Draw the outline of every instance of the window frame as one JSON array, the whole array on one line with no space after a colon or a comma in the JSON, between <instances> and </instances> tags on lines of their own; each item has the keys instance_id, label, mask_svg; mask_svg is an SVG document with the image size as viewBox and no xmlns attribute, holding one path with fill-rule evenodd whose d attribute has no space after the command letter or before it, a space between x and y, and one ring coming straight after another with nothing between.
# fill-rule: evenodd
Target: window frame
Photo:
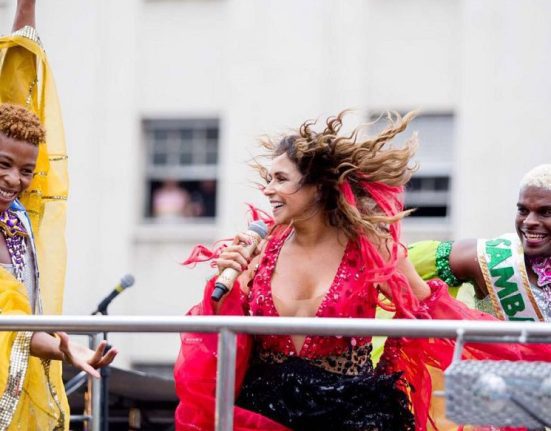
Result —
<instances>
[{"instance_id":1,"label":"window frame","mask_svg":"<svg viewBox=\"0 0 551 431\"><path fill-rule=\"evenodd\" d=\"M162 223L168 225L199 225L208 226L216 224L217 216L221 143L221 122L219 118L211 117L190 117L174 118L148 117L141 120L141 130L144 147L143 170L143 186L141 216L142 224L157 224L160 220L153 215L152 208L152 188L154 182L161 182L168 179L175 179L179 184L207 180L212 180L216 182L216 191L214 195L215 204L214 217L201 216L195 217L178 217L168 223ZM178 156L176 149L182 142L175 139L175 135L186 129L192 130L191 149L191 164L174 163L174 157ZM154 162L155 149L155 139L151 136L160 131L167 132L167 161L161 165ZM193 151L196 148L206 147L209 142L215 142L215 163L208 163L208 152L205 148L203 156L204 163L198 164L193 162L196 158ZM216 130L216 137L207 137L209 130ZM203 139L196 134L204 134ZM199 140L204 145L198 144Z\"/></svg>"},{"instance_id":2,"label":"window frame","mask_svg":"<svg viewBox=\"0 0 551 431\"><path fill-rule=\"evenodd\" d=\"M441 200L445 200L446 216L416 216L414 212L404 220L407 224L430 225L446 225L450 223L453 202L452 198L453 184L453 156L456 140L457 114L452 110L438 110L419 113L406 130L401 135L401 141L409 138L413 132L419 131L419 135L420 145L423 145L423 131L416 129L415 122L416 119L444 118L450 121L450 134L446 137L447 143L447 149L444 149L442 154L449 154L449 157L440 160L428 158L419 160L414 156L413 161L419 163L419 170L414 173L412 177L417 179L426 178L446 177L448 180L448 186L447 191L428 190L424 192L410 192L406 184L404 204L409 208L418 208L424 206L422 205L415 205L418 198L410 205L411 201L408 196L419 194L419 196L423 193L427 196L433 195ZM367 117L371 123L378 119L381 124L385 121L384 110L370 110ZM397 112L403 116L408 110L396 110L391 112ZM371 130L377 132L383 129L376 128ZM432 205L424 205L430 207Z\"/></svg>"}]
</instances>

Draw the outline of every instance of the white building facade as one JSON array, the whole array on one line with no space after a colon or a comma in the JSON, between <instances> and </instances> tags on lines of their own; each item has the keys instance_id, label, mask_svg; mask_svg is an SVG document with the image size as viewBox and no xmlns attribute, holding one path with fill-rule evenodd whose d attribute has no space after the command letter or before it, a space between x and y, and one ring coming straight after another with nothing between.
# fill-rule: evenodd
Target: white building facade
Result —
<instances>
[{"instance_id":1,"label":"white building facade","mask_svg":"<svg viewBox=\"0 0 551 431\"><path fill-rule=\"evenodd\" d=\"M421 111L412 129L420 131L419 171L410 189L409 203L421 210L403 226L406 240L492 236L512 229L518 182L525 171L538 164L551 162L551 103L551 55L551 3L545 0L148 0L50 0L38 4L38 27L54 71L63 109L70 160L71 183L67 232L69 255L65 308L67 314L88 314L126 271L136 275L136 285L113 303L110 314L145 315L180 315L200 299L205 279L213 271L207 265L191 270L180 265L195 244L230 237L246 227L244 201L268 208L254 184L256 176L247 164L261 135L277 135L299 125L306 119L322 118L352 107L354 121L367 121L385 111ZM121 351L120 366L169 365L175 360L179 345L178 335L113 334L111 340ZM0 2L2 32L8 31L13 9L11 2ZM160 190L173 184L173 190L162 198Z\"/></svg>"}]
</instances>

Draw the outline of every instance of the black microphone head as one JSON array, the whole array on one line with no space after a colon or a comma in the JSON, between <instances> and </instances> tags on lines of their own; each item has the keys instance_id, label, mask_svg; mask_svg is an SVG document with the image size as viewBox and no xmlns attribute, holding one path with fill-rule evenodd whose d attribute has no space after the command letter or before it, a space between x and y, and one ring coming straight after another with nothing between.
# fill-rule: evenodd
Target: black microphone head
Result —
<instances>
[{"instance_id":1,"label":"black microphone head","mask_svg":"<svg viewBox=\"0 0 551 431\"><path fill-rule=\"evenodd\" d=\"M229 290L224 284L220 283L216 283L213 291L211 295L211 299L216 302L219 302L223 295L224 295L229 292Z\"/></svg>"},{"instance_id":2,"label":"black microphone head","mask_svg":"<svg viewBox=\"0 0 551 431\"><path fill-rule=\"evenodd\" d=\"M266 224L261 220L258 220L253 222L249 225L248 229L258 234L261 238L265 238L268 232L268 228Z\"/></svg>"},{"instance_id":3,"label":"black microphone head","mask_svg":"<svg viewBox=\"0 0 551 431\"><path fill-rule=\"evenodd\" d=\"M134 284L135 280L134 276L130 274L126 274L121 278L120 282L120 286L124 289L125 289L132 286Z\"/></svg>"}]
</instances>

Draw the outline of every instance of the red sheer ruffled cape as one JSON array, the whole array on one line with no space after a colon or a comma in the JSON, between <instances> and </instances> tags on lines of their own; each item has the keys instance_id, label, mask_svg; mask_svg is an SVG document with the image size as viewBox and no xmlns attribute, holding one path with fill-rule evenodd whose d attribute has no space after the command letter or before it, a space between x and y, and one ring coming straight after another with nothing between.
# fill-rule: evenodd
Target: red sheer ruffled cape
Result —
<instances>
[{"instance_id":1,"label":"red sheer ruffled cape","mask_svg":"<svg viewBox=\"0 0 551 431\"><path fill-rule=\"evenodd\" d=\"M175 416L177 430L198 430L209 431L214 429L214 412L215 402L217 334L185 333L182 337L181 351L175 366L175 376L176 388L180 401ZM416 429L420 431L426 430L429 419L428 412L432 389L432 385L428 365L445 370L451 362L454 340L440 339L388 339L380 365L388 372L401 371L410 386L402 388L409 393L416 420ZM429 282L433 292L429 299L420 303L416 318L431 319L456 319L495 320L495 318L479 311L470 309L450 296L447 291L447 286L439 280ZM464 350L464 358L472 359L551 360L551 350L549 346L498 344L477 344L469 343ZM234 429L239 431L256 430L279 431L287 428L263 416L235 406L234 411ZM245 375L252 346L252 336L238 335L236 366L236 396ZM239 287L235 287L225 299L218 314L227 315L246 315L246 306L245 299ZM214 314L210 297L213 287L214 279L207 284L203 301L191 309L188 315L210 315Z\"/></svg>"},{"instance_id":2,"label":"red sheer ruffled cape","mask_svg":"<svg viewBox=\"0 0 551 431\"><path fill-rule=\"evenodd\" d=\"M181 338L181 350L174 369L176 391L180 401L175 413L176 431L214 431L214 422L217 358L217 334L193 333L182 333ZM234 406L234 430L243 431L263 430L270 431L289 431L289 429L259 414ZM247 368L252 346L252 336L239 334L237 338L236 369L236 377L235 386L237 394L243 380ZM244 315L244 303L241 290L237 284L225 298L217 315ZM187 315L215 315L210 298L214 285L213 278L206 287L203 301L191 309Z\"/></svg>"}]
</instances>

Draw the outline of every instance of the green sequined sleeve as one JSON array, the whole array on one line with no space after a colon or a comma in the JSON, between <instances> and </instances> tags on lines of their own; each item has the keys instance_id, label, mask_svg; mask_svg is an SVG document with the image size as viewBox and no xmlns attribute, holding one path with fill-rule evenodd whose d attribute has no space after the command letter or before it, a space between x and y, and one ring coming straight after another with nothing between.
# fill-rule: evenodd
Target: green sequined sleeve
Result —
<instances>
[{"instance_id":1,"label":"green sequined sleeve","mask_svg":"<svg viewBox=\"0 0 551 431\"><path fill-rule=\"evenodd\" d=\"M450 254L452 249L453 241L442 241L437 247L436 252L436 256L435 260L436 268L439 278L446 282L450 287L456 287L460 286L463 282L456 278L452 271L450 266L449 261Z\"/></svg>"},{"instance_id":2,"label":"green sequined sleeve","mask_svg":"<svg viewBox=\"0 0 551 431\"><path fill-rule=\"evenodd\" d=\"M448 284L450 288L450 293L454 296L456 296L458 288L463 282L457 279L452 272L449 263L449 258L452 248L453 241L422 241L411 244L408 248L409 258L415 268L417 273L425 280L429 280L433 278L439 278Z\"/></svg>"}]
</instances>

